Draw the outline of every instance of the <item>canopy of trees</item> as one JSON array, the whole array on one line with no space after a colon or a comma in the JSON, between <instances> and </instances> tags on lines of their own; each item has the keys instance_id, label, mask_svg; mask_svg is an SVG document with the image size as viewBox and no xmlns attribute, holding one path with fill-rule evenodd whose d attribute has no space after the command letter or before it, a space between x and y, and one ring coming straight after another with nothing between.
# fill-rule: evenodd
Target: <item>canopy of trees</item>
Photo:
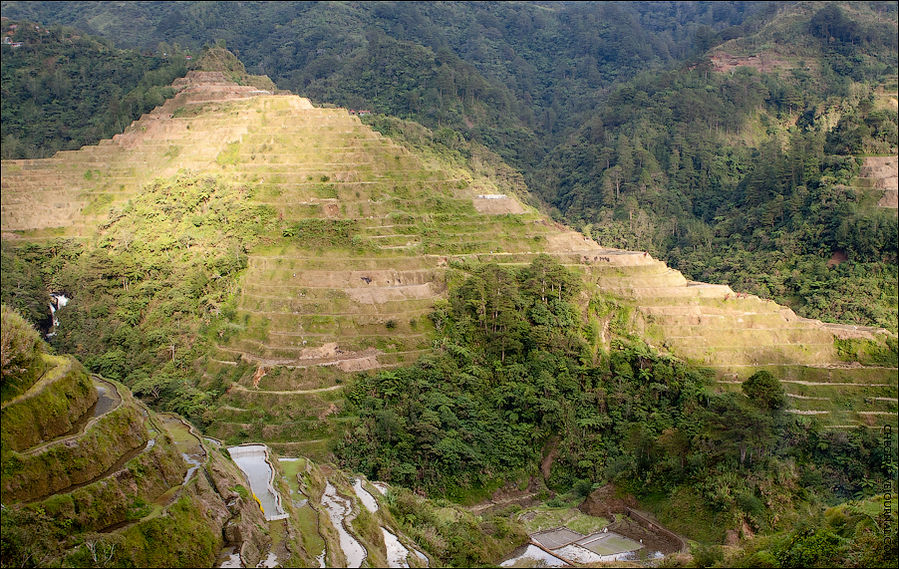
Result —
<instances>
[{"instance_id":1,"label":"canopy of trees","mask_svg":"<svg viewBox=\"0 0 899 569\"><path fill-rule=\"evenodd\" d=\"M2 45L2 158L47 157L59 150L76 149L119 133L142 114L162 104L172 93L169 84L187 72L185 57L174 53L146 56L135 51L115 49L109 41L87 36L76 30L58 26L46 28L27 22L4 20L2 30L20 46Z\"/></svg>"}]
</instances>

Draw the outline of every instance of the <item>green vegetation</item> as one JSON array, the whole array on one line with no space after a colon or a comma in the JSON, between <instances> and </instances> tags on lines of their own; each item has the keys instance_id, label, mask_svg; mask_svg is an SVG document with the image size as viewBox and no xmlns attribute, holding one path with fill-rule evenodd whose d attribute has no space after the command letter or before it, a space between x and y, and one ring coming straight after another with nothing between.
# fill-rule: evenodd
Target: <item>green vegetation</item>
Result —
<instances>
[{"instance_id":1,"label":"green vegetation","mask_svg":"<svg viewBox=\"0 0 899 569\"><path fill-rule=\"evenodd\" d=\"M471 567L493 562L509 554L527 539L522 527L502 516L476 516L458 507L423 498L404 488L392 488L388 496L390 512L404 532L427 551L439 564L457 567Z\"/></svg>"},{"instance_id":2,"label":"green vegetation","mask_svg":"<svg viewBox=\"0 0 899 569\"><path fill-rule=\"evenodd\" d=\"M140 412L132 406L123 406L101 417L94 427L78 438L78 445L71 447L64 444L54 444L38 451L25 454L11 452L5 457L2 474L2 487L4 495L13 500L33 500L90 481L103 474L123 456L146 443L148 437Z\"/></svg>"},{"instance_id":3,"label":"green vegetation","mask_svg":"<svg viewBox=\"0 0 899 569\"><path fill-rule=\"evenodd\" d=\"M896 449L881 447L876 434L864 430L837 433L783 412L783 389L770 373L758 372L744 387L748 397L738 393L713 393L706 376L676 360L661 356L637 342L619 337L594 360L586 325L596 304L580 305L576 278L556 262L544 257L516 271L493 265L474 266L450 292L450 300L432 315L440 336L437 350L414 366L357 378L347 394L348 412L358 417L336 449L346 467L364 471L368 476L454 496L456 485L478 488L521 471L535 471L544 446L551 436L558 436L558 452L546 483L556 491L612 481L651 503L674 503L688 493L695 494L693 516L706 521L695 526L673 523L677 529L699 539L721 540L725 529L747 523L756 530L776 528L778 519L804 502L831 496L847 498L866 490L865 480L888 481L895 467L882 460Z\"/></svg>"},{"instance_id":4,"label":"green vegetation","mask_svg":"<svg viewBox=\"0 0 899 569\"><path fill-rule=\"evenodd\" d=\"M786 397L784 389L778 380L770 373L766 371L760 371L755 373L743 382L741 386L744 394L755 404L765 409L774 410L783 408L786 404Z\"/></svg>"},{"instance_id":5,"label":"green vegetation","mask_svg":"<svg viewBox=\"0 0 899 569\"><path fill-rule=\"evenodd\" d=\"M8 241L4 240L0 246L0 260L2 264L3 270L0 274L0 299L4 305L17 311L30 322L47 330L50 326L50 316L48 308L51 300L43 282L45 268L31 264L14 252Z\"/></svg>"},{"instance_id":6,"label":"green vegetation","mask_svg":"<svg viewBox=\"0 0 899 569\"><path fill-rule=\"evenodd\" d=\"M559 506L552 506L545 504L535 508L525 510L515 515L518 519L523 520L523 524L528 533L532 533L563 526L586 535L599 531L610 524L610 520L604 518L587 515L566 504ZM577 502L581 501L583 497L579 495ZM533 512L533 516L524 516Z\"/></svg>"},{"instance_id":7,"label":"green vegetation","mask_svg":"<svg viewBox=\"0 0 899 569\"><path fill-rule=\"evenodd\" d=\"M16 396L25 392L40 376L44 369L44 363L41 357L41 341L33 327L12 309L3 304L0 308L0 344L2 344L0 360L0 396L4 403Z\"/></svg>"},{"instance_id":8,"label":"green vegetation","mask_svg":"<svg viewBox=\"0 0 899 569\"><path fill-rule=\"evenodd\" d=\"M896 152L896 109L871 105L870 89L894 83L897 65L895 7L887 3L835 3L813 8L799 3L698 3L664 7L648 3L563 5L551 10L535 4L446 4L238 5L128 6L9 2L5 9L13 16L80 26L133 47L177 54L177 46L230 45L253 70L266 70L279 86L323 102L413 119L432 128L450 148L477 141L510 161L560 214L606 245L651 251L694 280L729 284L737 290L770 297L811 318L896 329L896 216L875 210L852 180L858 171L853 156ZM203 68L220 70L244 85L249 81L242 65L219 47L208 51ZM745 58L748 64L718 72L719 58ZM235 158L225 151L219 161L230 165ZM828 262L832 256L849 258L843 264ZM436 252L434 244L424 242L425 251Z\"/></svg>"},{"instance_id":9,"label":"green vegetation","mask_svg":"<svg viewBox=\"0 0 899 569\"><path fill-rule=\"evenodd\" d=\"M897 65L894 4L656 3L551 4L58 3L52 16L160 53L141 57L61 28L43 30L5 20L2 30L25 45L3 47L3 157L42 156L107 136L172 93L164 86L188 69L179 46L224 39L250 66L314 101L376 111L361 120L404 148L383 141L339 109L294 112L295 99L268 97L180 108L153 136L145 167L171 168L196 154L188 138L165 130L226 132L231 120L240 131L204 159L219 175L186 171L150 184L110 181L135 177L140 166L73 168L78 184L88 182L71 219L104 218L67 242L53 229L3 239L2 301L46 330L48 291L71 291L72 301L52 346L81 357L89 369L124 382L157 407L181 412L227 442L261 439L322 456L333 450L346 468L468 505L525 479L558 496L538 508L533 525L562 522L587 532L600 526L569 508L599 484L614 483L675 530L706 544L693 550L695 565L895 565L895 555L880 544L893 518L875 513L873 495L896 477L895 444L860 426L895 421L895 370L774 366L757 370L741 385L658 352L671 347L655 314L598 291L616 279L633 287L683 279L663 266L585 264L573 252L560 262L579 265L580 275L535 249L556 251L552 224L532 213L478 215L471 193L539 191L558 219L573 222L603 244L653 252L694 278L777 299L806 317L896 329L897 227L895 213L878 207L878 184L862 171L866 158L895 156L899 140L893 92ZM85 374L62 382L59 365L44 376L53 386L3 409L3 496L42 498L39 504L3 514L3 564L21 564L42 547L57 552L36 564L208 565L218 549L225 512L197 501L211 477L168 490L149 469L180 481L176 461L160 454L131 461L122 476L143 481L105 509L88 504L114 495L91 480L149 437L135 407L125 406L99 419L74 449L58 444L34 451L35 442L66 430L84 403ZM482 516L395 486L388 513L441 564L490 564L524 541L524 529L507 514ZM40 339L4 307L2 400L21 395L55 359L37 355ZM271 526L271 538L307 544L303 564L336 541L308 504L298 509L301 538ZM895 336L880 342L846 338L835 343L840 359L896 368ZM271 92L273 82L250 75L219 41L196 66ZM818 338L760 327L784 320L772 310L752 313L727 349L741 350L754 339ZM729 300L697 295L686 344L702 326ZM325 476L290 470L288 485L315 500ZM818 343L786 342L812 362L834 357L828 331ZM366 545L380 544L379 517L362 512L353 525ZM3 13L43 20L50 12L45 3L5 3ZM741 549L720 549L728 530L761 535ZM248 489L231 479L213 486L248 502ZM65 540L67 524L105 535ZM160 440L159 453L194 437L182 428L177 441ZM391 366L346 382L347 370ZM41 497L85 483L68 495ZM827 415L824 425L800 414Z\"/></svg>"},{"instance_id":10,"label":"green vegetation","mask_svg":"<svg viewBox=\"0 0 899 569\"><path fill-rule=\"evenodd\" d=\"M221 542L221 536L215 534L209 525L202 509L187 497L182 497L169 509L167 518L154 518L135 525L118 536L117 555L113 556L112 565L137 567L162 566L198 567L211 565L218 553ZM73 556L88 554L85 548L75 552ZM163 543L169 544L165 547L158 547Z\"/></svg>"},{"instance_id":11,"label":"green vegetation","mask_svg":"<svg viewBox=\"0 0 899 569\"><path fill-rule=\"evenodd\" d=\"M486 145L516 165L532 164L545 150L547 136L560 138L598 103L597 92L640 71L677 60L722 40L714 33L774 14L774 3L703 3L660 7L647 3L564 4L552 9L527 3L462 4L378 3L317 4L175 5L92 6L74 2L50 3L7 3L6 12L15 17L73 25L133 48L172 51L179 45L196 49L217 42L239 53L251 72L265 72L280 86L318 102L374 111L415 120L430 127L446 126Z\"/></svg>"},{"instance_id":12,"label":"green vegetation","mask_svg":"<svg viewBox=\"0 0 899 569\"><path fill-rule=\"evenodd\" d=\"M726 556L719 549L716 556L721 563L717 566L832 567L889 567L897 563L896 541L897 535L897 501L894 496L888 502L885 495L877 495L867 499L850 501L824 510L799 522L793 530L779 532L751 540L735 551L728 552Z\"/></svg>"},{"instance_id":13,"label":"green vegetation","mask_svg":"<svg viewBox=\"0 0 899 569\"><path fill-rule=\"evenodd\" d=\"M124 386L107 381L103 383L117 393L104 396L119 399L117 406L91 407L98 393L79 363L72 358L46 355L46 344L37 343L37 355L47 367L46 373L21 396L4 402L2 423L2 476L3 504L0 562L4 567L82 566L86 567L209 566L221 548L223 527L227 522L243 526L238 535L258 548L262 543L256 526L263 518L255 504L231 494L224 498L215 488L237 487L241 480L234 465L200 447L200 441L175 417L157 415L136 402ZM182 450L206 457L199 466L209 470L185 479L188 469ZM29 326L4 306L3 336ZM10 370L7 379L20 387L28 369ZM176 433L174 438L160 430L160 422ZM160 547L161 542L175 545Z\"/></svg>"},{"instance_id":14,"label":"green vegetation","mask_svg":"<svg viewBox=\"0 0 899 569\"><path fill-rule=\"evenodd\" d=\"M836 339L835 343L841 357L846 361L857 361L869 365L879 365L895 367L899 364L899 351L896 337L889 337L884 344L868 340L854 339Z\"/></svg>"},{"instance_id":15,"label":"green vegetation","mask_svg":"<svg viewBox=\"0 0 899 569\"><path fill-rule=\"evenodd\" d=\"M110 41L85 35L77 30L62 26L42 27L29 22L3 19L3 35L23 44L19 47L2 45L2 155L4 159L47 157L59 150L76 149L119 133L134 120L161 104L174 93L169 85L188 71L184 54L179 52L146 56L132 50L115 49Z\"/></svg>"},{"instance_id":16,"label":"green vegetation","mask_svg":"<svg viewBox=\"0 0 899 569\"><path fill-rule=\"evenodd\" d=\"M884 327L896 332L897 227L895 212L874 206L869 195L852 186L861 164L850 153L869 151L896 153L896 112L875 110L873 91L859 86L852 95L826 100L828 92L806 103L806 113L794 111L777 95L792 86L787 80L742 69L731 75L710 74L706 69L643 77L615 91L603 111L570 142L554 151L532 186L545 188L544 197L582 225L601 243L656 253L691 279L731 285L734 289L772 298L811 318ZM835 129L828 131L825 124L836 106L849 107ZM757 142L743 143L742 138L755 122L765 129ZM827 261L837 253L847 262L834 267Z\"/></svg>"},{"instance_id":17,"label":"green vegetation","mask_svg":"<svg viewBox=\"0 0 899 569\"><path fill-rule=\"evenodd\" d=\"M210 402L210 395L185 379L193 376L192 363L208 351L208 342L242 328L245 323L235 321L231 299L236 280L246 266L247 249L264 234L277 231L274 212L268 207L248 204L251 188L212 177L185 176L155 183L111 216L92 245L62 240L15 250L20 263L11 265L9 275L4 264L4 276L12 281L35 272L46 275L52 289L78 291L67 321L52 342L62 350L79 356L88 368L107 377L127 383L136 393L168 409L199 419Z\"/></svg>"},{"instance_id":18,"label":"green vegetation","mask_svg":"<svg viewBox=\"0 0 899 569\"><path fill-rule=\"evenodd\" d=\"M4 425L2 433L2 450L5 461L6 453L12 450L19 451L33 446L42 440L48 440L69 431L77 421L91 406L96 400L97 396L92 382L80 363L71 358L59 357L40 354L41 366L46 369L41 378L39 384L33 386L36 392L20 399L7 402L1 413ZM20 374L12 377L28 376Z\"/></svg>"},{"instance_id":19,"label":"green vegetation","mask_svg":"<svg viewBox=\"0 0 899 569\"><path fill-rule=\"evenodd\" d=\"M304 248L317 249L329 247L349 248L357 242L353 239L358 233L358 221L352 220L305 219L283 229L282 235L286 237L295 238L298 244Z\"/></svg>"}]
</instances>

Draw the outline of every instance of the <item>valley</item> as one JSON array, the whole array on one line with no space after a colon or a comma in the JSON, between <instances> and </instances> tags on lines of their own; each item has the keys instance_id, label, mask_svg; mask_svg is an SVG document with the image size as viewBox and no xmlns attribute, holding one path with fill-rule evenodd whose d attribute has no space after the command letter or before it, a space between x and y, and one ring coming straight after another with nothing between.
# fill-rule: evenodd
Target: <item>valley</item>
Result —
<instances>
[{"instance_id":1,"label":"valley","mask_svg":"<svg viewBox=\"0 0 899 569\"><path fill-rule=\"evenodd\" d=\"M3 564L69 566L374 567L583 565L704 566L890 565L896 554L879 543L894 531L895 430L899 423L895 280L895 105L878 6L845 7L844 12L799 3L740 15L746 22L720 32L718 47L681 60L684 72L633 65L589 104L580 76L571 79L583 101L559 126L538 126L510 113L533 85L467 91L460 124L448 99L425 113L382 113L397 101L373 97L375 113L319 102L248 72L222 42L193 54L173 45L165 74L185 64L169 87L149 86L165 73L145 77L139 89L165 89L160 104L111 137L44 158L3 158L0 184L3 267ZM845 48L785 42L781 27L814 26L845 13L872 26L855 83L829 84ZM497 71L480 58L472 68L438 50L442 69L467 69L464 81L493 83ZM427 62L431 48L370 34L352 64L394 43ZM792 80L828 93L798 112ZM320 78L306 85L319 96L338 88ZM359 17L370 8L347 5L334 18ZM643 17L652 11L641 5L622 12Z\"/></svg>"}]
</instances>

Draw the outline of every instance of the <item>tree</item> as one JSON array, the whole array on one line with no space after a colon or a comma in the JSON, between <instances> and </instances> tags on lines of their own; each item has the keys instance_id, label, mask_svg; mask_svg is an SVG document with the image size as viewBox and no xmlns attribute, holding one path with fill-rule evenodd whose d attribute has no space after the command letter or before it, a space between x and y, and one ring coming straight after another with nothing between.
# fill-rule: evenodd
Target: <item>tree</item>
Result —
<instances>
[{"instance_id":1,"label":"tree","mask_svg":"<svg viewBox=\"0 0 899 569\"><path fill-rule=\"evenodd\" d=\"M546 254L541 254L535 258L531 265L522 269L519 275L521 283L522 292L533 297L539 297L542 302L547 303L549 298L557 297L559 301L568 300L580 291L580 279L568 270L556 260Z\"/></svg>"},{"instance_id":2,"label":"tree","mask_svg":"<svg viewBox=\"0 0 899 569\"><path fill-rule=\"evenodd\" d=\"M755 373L742 384L742 389L745 395L754 403L760 407L765 409L772 410L780 409L784 407L786 403L786 398L784 389L779 380L770 373L763 370Z\"/></svg>"}]
</instances>

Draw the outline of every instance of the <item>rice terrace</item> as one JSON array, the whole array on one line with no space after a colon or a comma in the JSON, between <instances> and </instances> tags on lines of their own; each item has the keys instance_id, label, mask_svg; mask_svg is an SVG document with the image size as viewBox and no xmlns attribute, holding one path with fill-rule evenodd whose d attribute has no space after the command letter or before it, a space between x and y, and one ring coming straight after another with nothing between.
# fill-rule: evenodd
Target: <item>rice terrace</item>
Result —
<instances>
[{"instance_id":1,"label":"rice terrace","mask_svg":"<svg viewBox=\"0 0 899 569\"><path fill-rule=\"evenodd\" d=\"M355 3L113 3L3 1L2 159L2 566L426 567L460 566L893 567L896 552L897 303L897 14L894 2Z\"/></svg>"}]
</instances>

